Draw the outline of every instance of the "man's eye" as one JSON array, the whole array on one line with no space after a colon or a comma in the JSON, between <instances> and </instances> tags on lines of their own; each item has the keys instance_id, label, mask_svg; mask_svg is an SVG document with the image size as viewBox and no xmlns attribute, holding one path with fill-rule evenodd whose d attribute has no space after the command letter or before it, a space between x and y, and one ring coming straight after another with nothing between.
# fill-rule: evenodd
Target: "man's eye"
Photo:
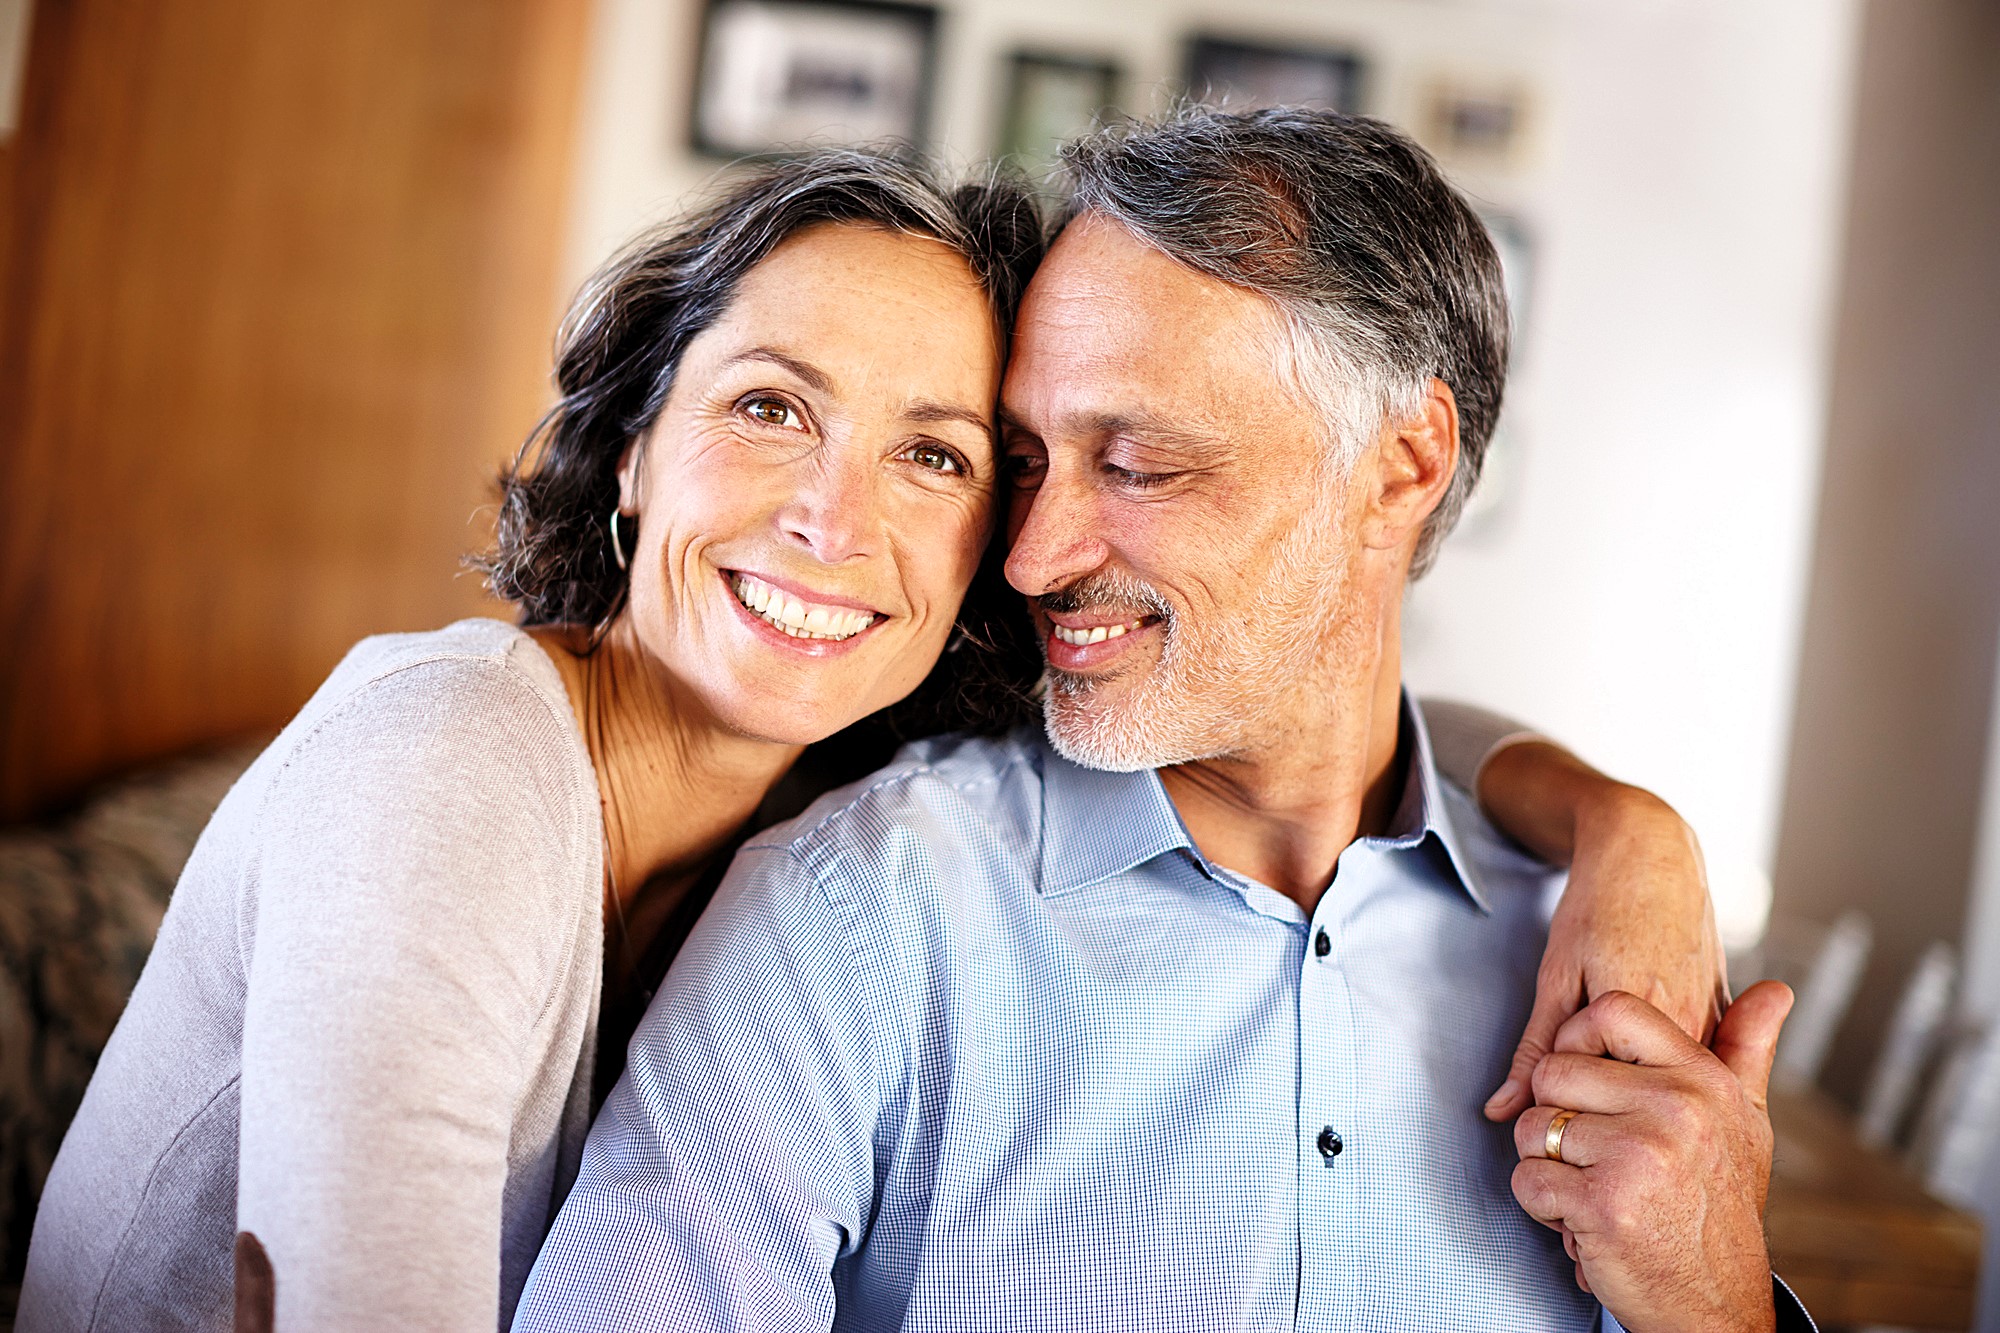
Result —
<instances>
[{"instance_id":1,"label":"man's eye","mask_svg":"<svg viewBox=\"0 0 2000 1333\"><path fill-rule=\"evenodd\" d=\"M1107 464L1104 470L1121 484L1139 488L1144 488L1160 486L1173 479L1176 474L1169 472L1148 472L1136 471Z\"/></svg>"},{"instance_id":2,"label":"man's eye","mask_svg":"<svg viewBox=\"0 0 2000 1333\"><path fill-rule=\"evenodd\" d=\"M754 419L764 424L791 429L803 429L804 423L800 415L792 406L781 399L766 397L749 399L744 405L744 410Z\"/></svg>"},{"instance_id":3,"label":"man's eye","mask_svg":"<svg viewBox=\"0 0 2000 1333\"><path fill-rule=\"evenodd\" d=\"M960 461L950 450L934 443L917 444L905 453L905 457L925 468L943 473L962 474L965 470Z\"/></svg>"},{"instance_id":4,"label":"man's eye","mask_svg":"<svg viewBox=\"0 0 2000 1333\"><path fill-rule=\"evenodd\" d=\"M1039 485L1046 470L1046 459L1037 454L1009 454L1005 460L1005 470L1011 483L1017 487L1028 489Z\"/></svg>"}]
</instances>

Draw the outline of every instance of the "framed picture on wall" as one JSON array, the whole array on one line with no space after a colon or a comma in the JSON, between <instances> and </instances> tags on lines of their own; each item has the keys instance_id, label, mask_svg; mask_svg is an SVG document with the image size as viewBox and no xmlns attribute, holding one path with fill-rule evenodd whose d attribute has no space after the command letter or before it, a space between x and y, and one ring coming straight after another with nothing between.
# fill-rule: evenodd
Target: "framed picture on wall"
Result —
<instances>
[{"instance_id":1,"label":"framed picture on wall","mask_svg":"<svg viewBox=\"0 0 2000 1333\"><path fill-rule=\"evenodd\" d=\"M1520 166L1526 154L1532 123L1532 100L1525 80L1499 76L1477 78L1454 73L1430 79L1420 120L1419 137L1444 163L1484 171L1509 170Z\"/></svg>"},{"instance_id":2,"label":"framed picture on wall","mask_svg":"<svg viewBox=\"0 0 2000 1333\"><path fill-rule=\"evenodd\" d=\"M1115 61L1090 56L1017 50L1008 60L1007 99L997 156L1012 160L1036 180L1045 180L1053 173L1061 143L1086 131L1116 108L1121 72Z\"/></svg>"},{"instance_id":3,"label":"framed picture on wall","mask_svg":"<svg viewBox=\"0 0 2000 1333\"><path fill-rule=\"evenodd\" d=\"M1200 102L1240 111L1275 106L1313 106L1354 113L1361 109L1364 60L1352 50L1289 45L1273 45L1197 34L1188 44L1185 83L1188 95Z\"/></svg>"},{"instance_id":4,"label":"framed picture on wall","mask_svg":"<svg viewBox=\"0 0 2000 1333\"><path fill-rule=\"evenodd\" d=\"M936 60L937 11L933 6L887 0L708 0L702 23L692 122L694 148L719 157L772 155L809 145L877 143L894 140L920 145L926 142Z\"/></svg>"}]
</instances>

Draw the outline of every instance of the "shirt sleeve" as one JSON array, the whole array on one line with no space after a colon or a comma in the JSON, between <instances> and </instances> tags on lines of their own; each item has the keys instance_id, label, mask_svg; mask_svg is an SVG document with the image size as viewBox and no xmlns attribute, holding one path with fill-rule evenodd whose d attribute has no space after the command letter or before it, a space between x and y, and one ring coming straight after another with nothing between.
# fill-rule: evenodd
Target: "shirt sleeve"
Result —
<instances>
[{"instance_id":1,"label":"shirt sleeve","mask_svg":"<svg viewBox=\"0 0 2000 1333\"><path fill-rule=\"evenodd\" d=\"M1423 718L1431 741L1434 762L1441 776L1476 797L1478 775L1492 755L1512 744L1533 739L1547 739L1538 732L1504 716L1470 704L1425 698L1422 703Z\"/></svg>"},{"instance_id":2,"label":"shirt sleeve","mask_svg":"<svg viewBox=\"0 0 2000 1333\"><path fill-rule=\"evenodd\" d=\"M1802 1303L1782 1279L1774 1274L1773 1278L1777 1333L1817 1333L1817 1326Z\"/></svg>"},{"instance_id":3,"label":"shirt sleeve","mask_svg":"<svg viewBox=\"0 0 2000 1333\"><path fill-rule=\"evenodd\" d=\"M578 1178L530 1276L513 1327L522 1332L653 1327L681 1330L825 1330L836 1315L835 1265L861 1245L872 1213L876 1130L883 1098L865 992L848 935L809 871L784 849L751 847L743 852L679 956L631 1043L627 1066L590 1134Z\"/></svg>"},{"instance_id":4,"label":"shirt sleeve","mask_svg":"<svg viewBox=\"0 0 2000 1333\"><path fill-rule=\"evenodd\" d=\"M254 1233L272 1261L279 1327L287 1330L407 1328L488 1332L499 1322L503 1212L513 1114L521 1098L531 1035L578 929L573 877L562 874L576 822L545 758L566 742L557 720L525 684L461 662L414 667L367 686L304 738L274 780L259 818L257 861L238 921L246 974L237 1199L238 1227Z\"/></svg>"},{"instance_id":5,"label":"shirt sleeve","mask_svg":"<svg viewBox=\"0 0 2000 1333\"><path fill-rule=\"evenodd\" d=\"M1802 1304L1784 1281L1774 1274L1773 1281L1776 1316L1776 1333L1817 1333L1816 1325ZM1600 1333L1627 1333L1624 1328L1608 1309L1600 1307Z\"/></svg>"}]
</instances>

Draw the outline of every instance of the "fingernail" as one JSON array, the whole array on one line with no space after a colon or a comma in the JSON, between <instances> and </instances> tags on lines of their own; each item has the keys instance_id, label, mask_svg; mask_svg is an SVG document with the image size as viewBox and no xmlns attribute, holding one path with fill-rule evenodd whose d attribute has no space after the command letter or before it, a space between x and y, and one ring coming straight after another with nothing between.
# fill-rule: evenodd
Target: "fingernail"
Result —
<instances>
[{"instance_id":1,"label":"fingernail","mask_svg":"<svg viewBox=\"0 0 2000 1333\"><path fill-rule=\"evenodd\" d=\"M1510 1077L1489 1099L1487 1106L1492 1107L1505 1103L1519 1091L1519 1081Z\"/></svg>"}]
</instances>

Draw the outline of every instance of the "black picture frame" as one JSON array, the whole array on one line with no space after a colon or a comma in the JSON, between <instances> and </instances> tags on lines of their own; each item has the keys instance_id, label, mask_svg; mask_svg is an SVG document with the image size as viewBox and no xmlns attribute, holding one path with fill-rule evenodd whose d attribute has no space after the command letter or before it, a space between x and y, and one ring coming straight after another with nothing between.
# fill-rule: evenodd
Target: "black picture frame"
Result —
<instances>
[{"instance_id":1,"label":"black picture frame","mask_svg":"<svg viewBox=\"0 0 2000 1333\"><path fill-rule=\"evenodd\" d=\"M701 17L689 121L691 147L707 156L726 159L781 157L812 145L903 143L920 149L929 145L937 68L939 9L913 0L706 0Z\"/></svg>"},{"instance_id":2,"label":"black picture frame","mask_svg":"<svg viewBox=\"0 0 2000 1333\"><path fill-rule=\"evenodd\" d=\"M1184 88L1192 100L1234 111L1254 110L1277 105L1317 106L1348 113L1363 111L1367 62L1359 52L1344 47L1273 43L1203 33L1189 38L1186 48Z\"/></svg>"},{"instance_id":3,"label":"black picture frame","mask_svg":"<svg viewBox=\"0 0 2000 1333\"><path fill-rule=\"evenodd\" d=\"M1063 141L1086 131L1103 118L1117 112L1124 74L1117 61L1101 55L1019 48L1007 57L1006 98L995 157L1015 163L1034 180L1045 181L1054 171L1057 151Z\"/></svg>"}]
</instances>

